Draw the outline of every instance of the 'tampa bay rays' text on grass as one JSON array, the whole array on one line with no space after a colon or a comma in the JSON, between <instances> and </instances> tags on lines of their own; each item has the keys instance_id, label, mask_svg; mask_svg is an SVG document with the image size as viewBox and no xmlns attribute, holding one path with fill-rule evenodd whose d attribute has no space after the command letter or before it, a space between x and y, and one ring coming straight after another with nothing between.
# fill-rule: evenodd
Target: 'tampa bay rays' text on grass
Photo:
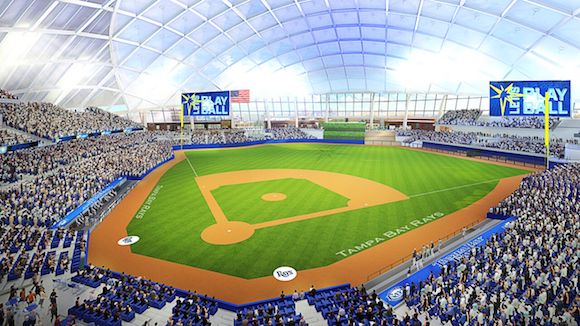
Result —
<instances>
[{"instance_id":1,"label":"'tampa bay rays' text on grass","mask_svg":"<svg viewBox=\"0 0 580 326\"><path fill-rule=\"evenodd\" d=\"M424 218L411 221L407 224L393 230L387 231L372 239L370 239L362 243L351 248L346 249L336 252L336 255L343 257L349 256L374 246L380 243L395 237L401 234L409 231L420 226L433 221L444 216L445 214L440 212L436 212Z\"/></svg>"},{"instance_id":2,"label":"'tampa bay rays' text on grass","mask_svg":"<svg viewBox=\"0 0 580 326\"><path fill-rule=\"evenodd\" d=\"M156 199L158 194L163 187L163 185L157 185L148 197L146 201L143 206L142 206L138 212L135 217L137 219L142 219L147 212L151 207L151 206Z\"/></svg>"}]
</instances>

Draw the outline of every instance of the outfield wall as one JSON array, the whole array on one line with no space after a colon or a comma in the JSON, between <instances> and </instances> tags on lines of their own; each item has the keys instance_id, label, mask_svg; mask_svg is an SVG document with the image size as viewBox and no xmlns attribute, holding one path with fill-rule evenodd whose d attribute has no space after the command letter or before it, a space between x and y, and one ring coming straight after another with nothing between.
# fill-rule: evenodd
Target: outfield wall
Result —
<instances>
[{"instance_id":1,"label":"outfield wall","mask_svg":"<svg viewBox=\"0 0 580 326\"><path fill-rule=\"evenodd\" d=\"M192 144L174 145L173 150L205 149L218 148L223 148L242 147L258 145L267 144L294 143L315 143L338 144L364 144L364 140L345 140L323 139L286 139L284 140L262 140L247 142L240 143L222 144Z\"/></svg>"}]
</instances>

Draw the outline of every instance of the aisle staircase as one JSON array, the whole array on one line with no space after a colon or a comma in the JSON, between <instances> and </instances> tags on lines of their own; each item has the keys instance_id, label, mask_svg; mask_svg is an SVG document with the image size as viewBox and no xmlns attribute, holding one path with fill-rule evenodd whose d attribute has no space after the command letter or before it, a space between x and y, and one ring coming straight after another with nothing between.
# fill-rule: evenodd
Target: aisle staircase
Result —
<instances>
[{"instance_id":1,"label":"aisle staircase","mask_svg":"<svg viewBox=\"0 0 580 326\"><path fill-rule=\"evenodd\" d=\"M365 133L365 144L368 145L392 146L401 146L401 143L396 141L396 132L388 130L379 130L375 131L371 130Z\"/></svg>"},{"instance_id":2,"label":"aisle staircase","mask_svg":"<svg viewBox=\"0 0 580 326\"><path fill-rule=\"evenodd\" d=\"M314 306L309 305L307 300L303 300L299 301L296 301L296 313L302 315L309 326L323 326L328 324L324 319L321 313L316 310Z\"/></svg>"},{"instance_id":3,"label":"aisle staircase","mask_svg":"<svg viewBox=\"0 0 580 326\"><path fill-rule=\"evenodd\" d=\"M211 325L220 326L230 326L234 325L234 321L237 315L233 312L223 309L220 308L215 315L211 316L210 317L209 322L210 320Z\"/></svg>"}]
</instances>

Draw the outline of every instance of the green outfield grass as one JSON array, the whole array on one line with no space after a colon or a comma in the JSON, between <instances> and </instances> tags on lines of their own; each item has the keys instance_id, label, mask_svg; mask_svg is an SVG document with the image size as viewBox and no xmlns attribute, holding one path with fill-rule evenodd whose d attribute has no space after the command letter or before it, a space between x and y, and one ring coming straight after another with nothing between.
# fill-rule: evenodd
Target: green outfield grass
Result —
<instances>
[{"instance_id":1,"label":"green outfield grass","mask_svg":"<svg viewBox=\"0 0 580 326\"><path fill-rule=\"evenodd\" d=\"M230 221L241 221L253 224L276 219L322 211L347 206L348 199L311 182L303 179L282 179L276 180L224 186L211 192ZM269 202L261 199L262 196L269 193L282 193L288 196L286 200Z\"/></svg>"},{"instance_id":2,"label":"green outfield grass","mask_svg":"<svg viewBox=\"0 0 580 326\"><path fill-rule=\"evenodd\" d=\"M528 171L446 156L391 147L308 144L281 144L237 149L192 151L186 153L198 176L238 170L283 168L318 170L348 174L373 180L394 188L410 197L406 200L258 230L248 240L232 245L211 245L201 240L200 233L215 221L196 184L194 172L187 161L183 161L166 172L157 185L158 191L152 204L141 219L134 218L127 228L128 235L137 235L142 239L132 247L133 252L166 260L246 278L252 278L270 275L277 266L291 266L300 270L328 265L358 252L362 243L380 237L386 239L417 225L413 222L430 216L429 220L452 213L480 199L495 187L499 179L528 173ZM346 198L304 180L283 179L247 184L226 186L216 189L212 193L229 219L243 221L252 224L295 215L346 206ZM286 200L278 202L265 202L260 200L262 194L279 191L288 195Z\"/></svg>"}]
</instances>

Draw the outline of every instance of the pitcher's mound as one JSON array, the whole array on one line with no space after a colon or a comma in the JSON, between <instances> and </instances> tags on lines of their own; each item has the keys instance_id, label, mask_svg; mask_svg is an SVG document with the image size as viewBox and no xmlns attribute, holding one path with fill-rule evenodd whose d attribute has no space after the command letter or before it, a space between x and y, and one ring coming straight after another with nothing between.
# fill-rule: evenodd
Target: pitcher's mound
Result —
<instances>
[{"instance_id":1,"label":"pitcher's mound","mask_svg":"<svg viewBox=\"0 0 580 326\"><path fill-rule=\"evenodd\" d=\"M267 193L269 194L264 194L261 198L262 200L267 201L281 201L286 199L287 197L285 194L281 193Z\"/></svg>"}]
</instances>

